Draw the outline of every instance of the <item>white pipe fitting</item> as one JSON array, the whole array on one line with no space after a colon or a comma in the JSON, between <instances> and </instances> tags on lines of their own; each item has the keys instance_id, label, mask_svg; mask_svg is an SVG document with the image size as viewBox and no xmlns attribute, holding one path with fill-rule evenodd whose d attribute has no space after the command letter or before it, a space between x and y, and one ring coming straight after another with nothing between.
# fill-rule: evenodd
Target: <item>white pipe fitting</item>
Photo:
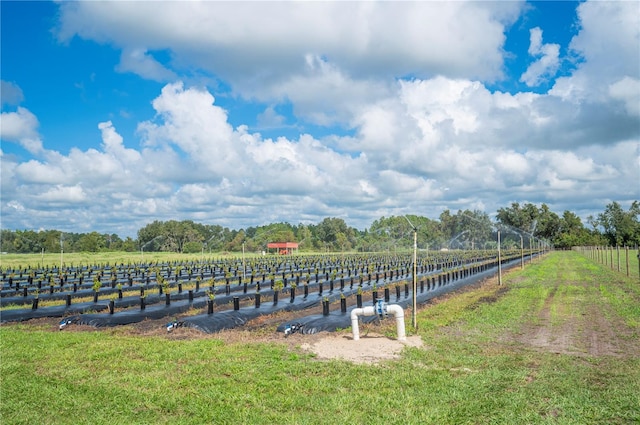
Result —
<instances>
[{"instance_id":1,"label":"white pipe fitting","mask_svg":"<svg viewBox=\"0 0 640 425\"><path fill-rule=\"evenodd\" d=\"M386 312L394 314L396 319L397 337L398 341L405 341L406 337L404 319L404 310L398 305L386 305ZM358 316L372 316L377 314L374 306L366 306L368 307L352 309L351 317L353 337L354 341L359 340L359 333Z\"/></svg>"}]
</instances>

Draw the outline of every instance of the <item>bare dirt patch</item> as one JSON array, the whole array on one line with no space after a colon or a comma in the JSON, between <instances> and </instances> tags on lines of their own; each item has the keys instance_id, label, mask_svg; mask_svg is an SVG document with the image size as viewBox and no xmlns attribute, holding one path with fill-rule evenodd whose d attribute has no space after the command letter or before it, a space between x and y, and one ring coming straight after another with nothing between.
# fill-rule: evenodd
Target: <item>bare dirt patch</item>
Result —
<instances>
[{"instance_id":1,"label":"bare dirt patch","mask_svg":"<svg viewBox=\"0 0 640 425\"><path fill-rule=\"evenodd\" d=\"M313 344L305 343L300 347L306 351L312 352L316 355L318 359L338 359L358 363L374 364L386 360L391 360L399 358L402 351L405 347L421 347L423 342L420 336L415 336L407 337L405 341L400 341L396 339L392 339L380 334L370 334L355 341L351 334L340 333L342 334L329 334Z\"/></svg>"},{"instance_id":2,"label":"bare dirt patch","mask_svg":"<svg viewBox=\"0 0 640 425\"><path fill-rule=\"evenodd\" d=\"M588 303L570 306L565 298L556 296L558 288L556 285L550 292L537 316L537 320L524 325L518 334L504 336L507 340L511 339L525 345L542 351L561 354L598 357L603 356L626 357L635 357L640 356L640 343L632 330L605 304Z\"/></svg>"}]
</instances>

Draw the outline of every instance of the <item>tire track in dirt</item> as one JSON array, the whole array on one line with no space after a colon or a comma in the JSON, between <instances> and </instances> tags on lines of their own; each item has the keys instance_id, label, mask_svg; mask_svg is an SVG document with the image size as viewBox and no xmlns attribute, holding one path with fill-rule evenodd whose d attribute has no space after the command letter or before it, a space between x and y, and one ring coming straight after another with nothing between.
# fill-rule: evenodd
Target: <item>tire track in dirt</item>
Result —
<instances>
[{"instance_id":1,"label":"tire track in dirt","mask_svg":"<svg viewBox=\"0 0 640 425\"><path fill-rule=\"evenodd\" d=\"M561 353L566 352L568 345L568 339L566 335L562 335L554 336L551 324L551 308L559 285L556 283L547 296L539 313L537 324L526 328L519 338L519 342L543 349L547 351Z\"/></svg>"},{"instance_id":2,"label":"tire track in dirt","mask_svg":"<svg viewBox=\"0 0 640 425\"><path fill-rule=\"evenodd\" d=\"M522 344L542 351L560 354L599 357L603 356L626 357L640 356L640 344L631 329L618 317L609 305L598 300L600 296L596 287L586 282L564 284L562 288L557 282L552 287L534 321L525 325L512 339ZM585 297L571 295L572 287L580 288Z\"/></svg>"}]
</instances>

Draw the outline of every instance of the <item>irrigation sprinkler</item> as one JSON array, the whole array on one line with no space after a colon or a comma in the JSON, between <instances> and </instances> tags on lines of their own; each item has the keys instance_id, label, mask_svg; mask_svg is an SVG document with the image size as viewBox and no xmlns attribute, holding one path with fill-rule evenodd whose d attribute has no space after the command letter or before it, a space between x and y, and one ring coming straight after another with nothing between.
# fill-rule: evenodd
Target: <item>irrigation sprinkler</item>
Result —
<instances>
[{"instance_id":1,"label":"irrigation sprinkler","mask_svg":"<svg viewBox=\"0 0 640 425\"><path fill-rule=\"evenodd\" d=\"M497 230L497 244L498 266L498 285L502 286L502 278L501 245L501 241L500 228L497 226L492 224L491 227ZM467 217L482 224L482 222L476 218L465 213L462 214Z\"/></svg>"},{"instance_id":2,"label":"irrigation sprinkler","mask_svg":"<svg viewBox=\"0 0 640 425\"><path fill-rule=\"evenodd\" d=\"M512 233L518 236L519 236L520 240L521 263L521 269L524 269L524 259L523 242L523 238L522 234L518 229L514 229L509 226L507 227L503 227L506 225L502 225L504 230Z\"/></svg>"},{"instance_id":3,"label":"irrigation sprinkler","mask_svg":"<svg viewBox=\"0 0 640 425\"><path fill-rule=\"evenodd\" d=\"M204 249L207 247L209 247L209 253L211 256L211 246L209 246L209 242L211 242L214 238L218 238L223 241L224 235L220 236L221 235L213 235L203 244L203 248L202 253L204 258Z\"/></svg>"},{"instance_id":4,"label":"irrigation sprinkler","mask_svg":"<svg viewBox=\"0 0 640 425\"><path fill-rule=\"evenodd\" d=\"M296 248L296 254L299 254L299 248L307 238L303 238L302 240L298 242L298 248Z\"/></svg>"},{"instance_id":5,"label":"irrigation sprinkler","mask_svg":"<svg viewBox=\"0 0 640 425\"><path fill-rule=\"evenodd\" d=\"M154 238L141 246L141 254L142 260L144 263L144 256L143 251L145 247L153 242L158 239L164 237L164 235L160 235L155 237Z\"/></svg>"},{"instance_id":6,"label":"irrigation sprinkler","mask_svg":"<svg viewBox=\"0 0 640 425\"><path fill-rule=\"evenodd\" d=\"M528 236L529 236L529 242L530 260L530 264L531 262L532 264L534 255L533 254L534 251L533 244L537 238L530 233L527 232L523 230L520 230L520 231Z\"/></svg>"},{"instance_id":7,"label":"irrigation sprinkler","mask_svg":"<svg viewBox=\"0 0 640 425\"><path fill-rule=\"evenodd\" d=\"M459 245L463 247L464 248L457 239L463 235L469 232L469 230L464 230L464 231L455 236L451 239L449 240L448 245L449 249L452 249L452 243L457 241Z\"/></svg>"}]
</instances>

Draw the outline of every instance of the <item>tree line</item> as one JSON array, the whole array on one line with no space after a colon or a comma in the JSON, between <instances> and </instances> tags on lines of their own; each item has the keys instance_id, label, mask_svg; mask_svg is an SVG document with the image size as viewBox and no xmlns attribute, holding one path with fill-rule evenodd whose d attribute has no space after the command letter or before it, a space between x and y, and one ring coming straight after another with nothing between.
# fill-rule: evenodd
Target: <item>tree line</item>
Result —
<instances>
[{"instance_id":1,"label":"tree line","mask_svg":"<svg viewBox=\"0 0 640 425\"><path fill-rule=\"evenodd\" d=\"M137 239L121 238L116 234L86 233L72 233L55 230L34 231L30 230L1 230L1 251L12 253L71 252L134 251L164 251L185 253L210 252L265 252L269 242L298 242L300 251L339 252L353 251L364 252L388 252L412 249L415 229L418 248L422 250L461 249L491 249L497 246L497 231L501 236L501 247L511 247L549 245L563 250L576 246L600 245L637 247L640 243L640 203L635 200L626 212L617 201L610 203L601 214L588 217L586 225L575 213L566 210L561 216L550 210L546 204L539 205L514 203L498 210L494 222L486 213L476 210L443 211L437 220L415 215L382 217L374 221L368 229L360 230L349 226L342 218L326 218L317 224L274 223L262 226L237 229L199 223L189 220L153 221L137 231Z\"/></svg>"}]
</instances>

